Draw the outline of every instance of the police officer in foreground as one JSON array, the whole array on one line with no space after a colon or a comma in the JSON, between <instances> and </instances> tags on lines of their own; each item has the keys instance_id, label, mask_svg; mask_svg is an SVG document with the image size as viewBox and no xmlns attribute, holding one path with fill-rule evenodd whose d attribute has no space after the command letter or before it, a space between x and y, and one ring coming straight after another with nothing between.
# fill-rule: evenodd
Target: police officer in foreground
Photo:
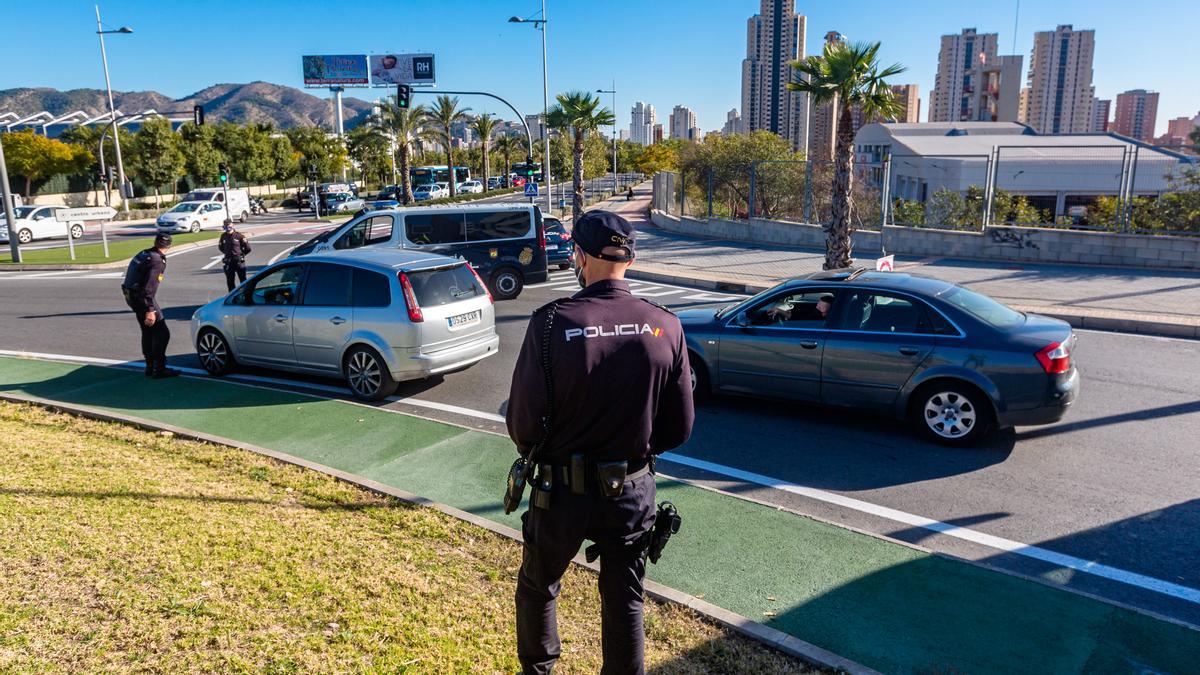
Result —
<instances>
[{"instance_id":1,"label":"police officer in foreground","mask_svg":"<svg viewBox=\"0 0 1200 675\"><path fill-rule=\"evenodd\" d=\"M223 232L218 243L219 250L223 255L222 263L227 285L227 290L232 291L235 287L235 274L239 284L245 282L247 275L245 261L245 255L251 252L251 248L245 236L235 229L231 220L225 219L223 227Z\"/></svg>"},{"instance_id":2,"label":"police officer in foreground","mask_svg":"<svg viewBox=\"0 0 1200 675\"><path fill-rule=\"evenodd\" d=\"M131 259L121 287L127 304L135 313L141 332L141 346L146 366L144 375L157 379L178 376L180 371L166 367L166 351L171 335L156 299L157 290L164 278L166 265L166 253L171 247L172 239L169 234L161 233L156 236L153 246L140 252Z\"/></svg>"},{"instance_id":3,"label":"police officer in foreground","mask_svg":"<svg viewBox=\"0 0 1200 675\"><path fill-rule=\"evenodd\" d=\"M634 229L622 216L593 210L580 218L573 228L575 267L583 291L538 309L531 319L514 373L507 412L507 428L520 453L535 465L529 509L523 516L523 559L516 588L517 653L525 673L549 673L560 653L555 606L562 576L585 539L595 542L588 553L599 552L604 673L643 673L643 596L647 541L656 520L653 456L683 444L690 435L694 416L689 365L680 321L667 309L632 295L623 276L634 260Z\"/></svg>"}]
</instances>

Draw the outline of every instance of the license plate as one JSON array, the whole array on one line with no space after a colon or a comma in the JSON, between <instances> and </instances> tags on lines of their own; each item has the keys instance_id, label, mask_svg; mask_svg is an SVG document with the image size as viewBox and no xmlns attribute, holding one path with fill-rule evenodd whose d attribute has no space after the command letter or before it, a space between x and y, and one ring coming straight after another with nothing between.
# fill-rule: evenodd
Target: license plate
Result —
<instances>
[{"instance_id":1,"label":"license plate","mask_svg":"<svg viewBox=\"0 0 1200 675\"><path fill-rule=\"evenodd\" d=\"M479 322L481 319L481 311L477 310L469 313L448 317L447 321L450 328L457 328Z\"/></svg>"},{"instance_id":2,"label":"license plate","mask_svg":"<svg viewBox=\"0 0 1200 675\"><path fill-rule=\"evenodd\" d=\"M549 244L545 247L547 251L555 251L559 249L559 246L554 244Z\"/></svg>"}]
</instances>

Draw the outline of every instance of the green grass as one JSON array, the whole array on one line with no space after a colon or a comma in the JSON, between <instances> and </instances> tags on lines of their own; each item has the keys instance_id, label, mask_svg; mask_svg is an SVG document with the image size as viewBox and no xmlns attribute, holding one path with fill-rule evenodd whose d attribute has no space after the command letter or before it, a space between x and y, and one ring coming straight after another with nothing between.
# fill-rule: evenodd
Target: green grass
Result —
<instances>
[{"instance_id":1,"label":"green grass","mask_svg":"<svg viewBox=\"0 0 1200 675\"><path fill-rule=\"evenodd\" d=\"M76 259L71 261L68 247L22 251L22 264L92 264L109 262L127 259L152 245L154 237L146 237L137 239L113 238L109 240L109 257L104 257L102 243L92 243L75 246ZM219 237L220 232L210 231L204 232L173 235L174 245L210 240ZM0 264L11 264L11 256L6 245L0 257Z\"/></svg>"},{"instance_id":2,"label":"green grass","mask_svg":"<svg viewBox=\"0 0 1200 675\"><path fill-rule=\"evenodd\" d=\"M521 552L517 543L434 511L380 496L316 473L245 452L48 412L36 407L0 403L0 559L0 672L476 672L516 672L512 595ZM681 607L647 603L647 667L665 673L812 672L803 665L716 626ZM599 607L594 573L573 567L566 576L558 611L564 648L561 672L598 672L600 664Z\"/></svg>"}]
</instances>

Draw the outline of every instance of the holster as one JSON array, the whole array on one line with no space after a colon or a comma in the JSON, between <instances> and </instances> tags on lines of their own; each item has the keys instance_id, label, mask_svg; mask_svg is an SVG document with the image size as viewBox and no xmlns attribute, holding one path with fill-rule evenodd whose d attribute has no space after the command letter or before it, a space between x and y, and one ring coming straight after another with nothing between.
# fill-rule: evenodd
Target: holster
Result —
<instances>
[{"instance_id":1,"label":"holster","mask_svg":"<svg viewBox=\"0 0 1200 675\"><path fill-rule=\"evenodd\" d=\"M532 466L525 457L519 457L510 468L507 478L506 487L502 500L505 514L511 513L520 507L522 501L527 480Z\"/></svg>"}]
</instances>

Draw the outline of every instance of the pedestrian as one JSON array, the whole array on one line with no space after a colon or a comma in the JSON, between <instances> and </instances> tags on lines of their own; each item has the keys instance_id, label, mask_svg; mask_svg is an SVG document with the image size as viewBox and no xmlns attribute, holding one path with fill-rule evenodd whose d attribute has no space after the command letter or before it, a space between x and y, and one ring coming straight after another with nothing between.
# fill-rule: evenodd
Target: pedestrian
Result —
<instances>
[{"instance_id":1,"label":"pedestrian","mask_svg":"<svg viewBox=\"0 0 1200 675\"><path fill-rule=\"evenodd\" d=\"M634 195L632 188L633 187L629 187L628 189L627 187L626 199L627 201L631 201Z\"/></svg>"},{"instance_id":2,"label":"pedestrian","mask_svg":"<svg viewBox=\"0 0 1200 675\"><path fill-rule=\"evenodd\" d=\"M140 252L131 259L121 287L127 304L135 313L141 333L141 347L145 362L145 376L157 379L179 376L180 371L166 367L166 351L171 336L156 296L160 285L164 279L166 266L166 254L172 244L171 236L163 232L156 236L153 246Z\"/></svg>"},{"instance_id":3,"label":"pedestrian","mask_svg":"<svg viewBox=\"0 0 1200 675\"><path fill-rule=\"evenodd\" d=\"M619 214L594 210L582 216L572 229L576 272L582 291L538 309L532 315L514 372L507 411L507 428L521 455L536 466L529 509L523 514L523 557L516 588L517 652L525 673L549 673L560 653L555 606L562 576L585 539L593 541L600 558L600 579L603 673L644 672L643 597L647 542L656 519L653 457L684 443L690 435L694 416L689 364L679 319L667 309L632 294L624 275L634 260L634 227Z\"/></svg>"},{"instance_id":4,"label":"pedestrian","mask_svg":"<svg viewBox=\"0 0 1200 675\"><path fill-rule=\"evenodd\" d=\"M232 291L235 287L235 275L240 283L244 282L247 276L245 262L245 255L251 252L251 248L245 236L235 229L231 220L226 219L223 226L224 230L219 240L218 247L223 256L222 262L228 291Z\"/></svg>"}]
</instances>

